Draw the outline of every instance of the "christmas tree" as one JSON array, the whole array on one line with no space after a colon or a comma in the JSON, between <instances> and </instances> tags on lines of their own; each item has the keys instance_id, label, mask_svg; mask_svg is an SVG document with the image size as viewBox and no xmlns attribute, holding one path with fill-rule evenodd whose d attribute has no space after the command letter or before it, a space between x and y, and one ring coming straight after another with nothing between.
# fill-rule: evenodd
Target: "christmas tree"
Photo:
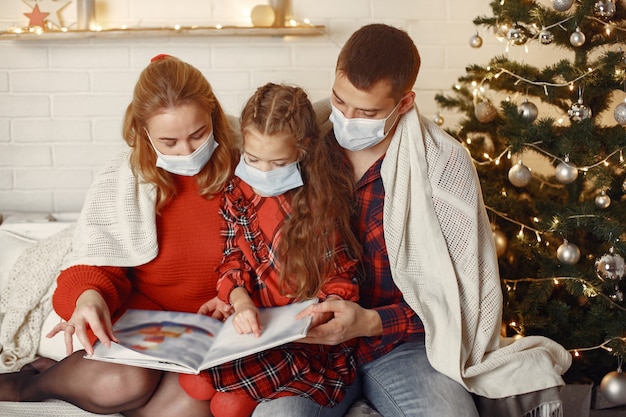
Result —
<instances>
[{"instance_id":1,"label":"christmas tree","mask_svg":"<svg viewBox=\"0 0 626 417\"><path fill-rule=\"evenodd\" d=\"M443 111L463 112L464 116L455 128L444 127L468 149L476 165L496 244L504 297L503 330L508 335L544 335L556 341L572 352L574 362L564 377L567 383L601 383L603 377L621 367L621 359L626 357L626 302L623 294L626 283L626 165L624 158L626 143L626 55L622 49L626 35L626 4L613 0L546 0L542 3L530 0L497 0L490 4L494 16L475 17L476 34L470 38L470 47L479 48L483 43L479 30L505 41L507 48L526 48L528 53L557 47L568 58L555 60L540 68L509 59L506 50L485 65L471 64L449 94L437 94L436 101ZM622 385L616 401L626 403L626 385ZM443 125L441 112L434 120ZM530 166L531 156L537 167Z\"/></svg>"}]
</instances>

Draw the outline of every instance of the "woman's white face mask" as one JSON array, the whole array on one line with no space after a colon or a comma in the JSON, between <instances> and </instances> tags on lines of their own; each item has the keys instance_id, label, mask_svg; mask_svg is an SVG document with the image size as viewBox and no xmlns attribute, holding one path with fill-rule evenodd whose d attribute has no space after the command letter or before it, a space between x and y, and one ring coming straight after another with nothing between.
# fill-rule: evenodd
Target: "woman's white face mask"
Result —
<instances>
[{"instance_id":1,"label":"woman's white face mask","mask_svg":"<svg viewBox=\"0 0 626 417\"><path fill-rule=\"evenodd\" d=\"M210 159L213 153L219 144L214 139L213 131L211 131L205 141L189 155L167 155L160 152L154 144L147 130L145 131L157 156L156 166L174 174L186 176L192 176L200 172Z\"/></svg>"},{"instance_id":2,"label":"woman's white face mask","mask_svg":"<svg viewBox=\"0 0 626 417\"><path fill-rule=\"evenodd\" d=\"M348 119L342 112L331 103L332 110L329 119L333 125L333 129L337 142L344 148L353 151L357 151L375 146L383 140L387 135L392 126L396 123L398 117L397 113L393 122L390 126L389 130L385 130L386 123L398 109L401 102L400 100L386 118L380 119L354 118Z\"/></svg>"}]
</instances>

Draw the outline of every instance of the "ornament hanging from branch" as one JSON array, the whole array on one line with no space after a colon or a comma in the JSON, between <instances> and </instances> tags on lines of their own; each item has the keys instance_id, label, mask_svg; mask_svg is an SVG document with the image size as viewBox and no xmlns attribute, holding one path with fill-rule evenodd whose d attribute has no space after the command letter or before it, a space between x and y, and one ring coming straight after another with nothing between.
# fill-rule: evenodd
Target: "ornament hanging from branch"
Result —
<instances>
[{"instance_id":1,"label":"ornament hanging from branch","mask_svg":"<svg viewBox=\"0 0 626 417\"><path fill-rule=\"evenodd\" d=\"M581 31L580 27L577 27L575 31L570 35L570 44L575 47L579 47L581 46L585 43L586 39L586 38L585 34Z\"/></svg>"},{"instance_id":2,"label":"ornament hanging from branch","mask_svg":"<svg viewBox=\"0 0 626 417\"><path fill-rule=\"evenodd\" d=\"M528 29L522 25L516 23L508 30L507 35L507 40L514 45L522 45L526 43L529 37Z\"/></svg>"},{"instance_id":3,"label":"ornament hanging from branch","mask_svg":"<svg viewBox=\"0 0 626 417\"><path fill-rule=\"evenodd\" d=\"M511 167L508 173L508 177L511 184L517 187L524 187L529 184L532 176L530 168L524 165L521 159L519 162Z\"/></svg>"},{"instance_id":4,"label":"ornament hanging from branch","mask_svg":"<svg viewBox=\"0 0 626 417\"><path fill-rule=\"evenodd\" d=\"M478 121L482 123L489 123L495 119L497 115L497 112L495 108L489 100L484 100L476 105L474 113Z\"/></svg>"},{"instance_id":5,"label":"ornament hanging from branch","mask_svg":"<svg viewBox=\"0 0 626 417\"><path fill-rule=\"evenodd\" d=\"M610 20L615 15L616 11L616 7L615 0L598 0L594 3L593 10L594 16L600 19L605 20Z\"/></svg>"},{"instance_id":6,"label":"ornament hanging from branch","mask_svg":"<svg viewBox=\"0 0 626 417\"><path fill-rule=\"evenodd\" d=\"M621 126L626 126L626 98L625 100L622 104L617 105L614 111L614 117L618 124L623 125Z\"/></svg>"},{"instance_id":7,"label":"ornament hanging from branch","mask_svg":"<svg viewBox=\"0 0 626 417\"><path fill-rule=\"evenodd\" d=\"M482 36L481 38L477 32L476 34L475 34L471 37L469 41L469 45L473 48L479 48L483 45L483 41Z\"/></svg>"},{"instance_id":8,"label":"ornament hanging from branch","mask_svg":"<svg viewBox=\"0 0 626 417\"><path fill-rule=\"evenodd\" d=\"M552 43L554 39L554 34L550 31L549 30L544 28L539 34L539 39L540 43L544 45L548 45Z\"/></svg>"},{"instance_id":9,"label":"ornament hanging from branch","mask_svg":"<svg viewBox=\"0 0 626 417\"><path fill-rule=\"evenodd\" d=\"M518 106L518 112L521 116L526 122L530 123L534 122L538 115L538 110L537 106L533 103L528 101L526 98L523 103Z\"/></svg>"},{"instance_id":10,"label":"ornament hanging from branch","mask_svg":"<svg viewBox=\"0 0 626 417\"><path fill-rule=\"evenodd\" d=\"M621 280L624 276L626 272L626 265L622 256L616 253L612 246L608 252L596 260L595 265L596 274L602 281L609 282L615 282Z\"/></svg>"},{"instance_id":11,"label":"ornament hanging from branch","mask_svg":"<svg viewBox=\"0 0 626 417\"><path fill-rule=\"evenodd\" d=\"M569 162L569 158L570 157L566 156L563 161L558 164L555 169L555 176L558 182L562 184L569 184L573 182L577 179L578 175L578 168Z\"/></svg>"},{"instance_id":12,"label":"ornament hanging from branch","mask_svg":"<svg viewBox=\"0 0 626 417\"><path fill-rule=\"evenodd\" d=\"M617 406L626 404L626 375L622 371L621 367L622 361L621 356L618 356L618 366L617 371L613 371L606 374L602 379L600 385L600 390L603 396L610 402Z\"/></svg>"},{"instance_id":13,"label":"ornament hanging from branch","mask_svg":"<svg viewBox=\"0 0 626 417\"><path fill-rule=\"evenodd\" d=\"M581 254L579 248L575 244L569 243L565 238L564 241L557 249L557 259L561 262L568 265L573 265L577 263L580 259Z\"/></svg>"},{"instance_id":14,"label":"ornament hanging from branch","mask_svg":"<svg viewBox=\"0 0 626 417\"><path fill-rule=\"evenodd\" d=\"M571 121L579 122L583 120L588 119L592 116L592 111L587 105L583 104L582 97L579 97L578 101L572 104L572 105L568 111L568 115Z\"/></svg>"},{"instance_id":15,"label":"ornament hanging from branch","mask_svg":"<svg viewBox=\"0 0 626 417\"><path fill-rule=\"evenodd\" d=\"M574 0L552 0L552 5L555 10L559 12L564 12L570 9L574 3Z\"/></svg>"},{"instance_id":16,"label":"ornament hanging from branch","mask_svg":"<svg viewBox=\"0 0 626 417\"><path fill-rule=\"evenodd\" d=\"M611 198L607 195L605 190L602 190L595 198L595 203L596 207L602 209L606 209L610 206L611 202Z\"/></svg>"}]
</instances>

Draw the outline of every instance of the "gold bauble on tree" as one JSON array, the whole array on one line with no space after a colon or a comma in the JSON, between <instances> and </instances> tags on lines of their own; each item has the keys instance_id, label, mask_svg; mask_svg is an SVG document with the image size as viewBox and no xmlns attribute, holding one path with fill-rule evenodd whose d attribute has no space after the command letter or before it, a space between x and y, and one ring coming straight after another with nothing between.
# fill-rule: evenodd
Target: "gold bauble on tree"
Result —
<instances>
[{"instance_id":1,"label":"gold bauble on tree","mask_svg":"<svg viewBox=\"0 0 626 417\"><path fill-rule=\"evenodd\" d=\"M474 114L477 120L482 123L489 123L495 119L497 115L497 112L495 108L491 103L491 102L487 100L483 100L475 106Z\"/></svg>"}]
</instances>

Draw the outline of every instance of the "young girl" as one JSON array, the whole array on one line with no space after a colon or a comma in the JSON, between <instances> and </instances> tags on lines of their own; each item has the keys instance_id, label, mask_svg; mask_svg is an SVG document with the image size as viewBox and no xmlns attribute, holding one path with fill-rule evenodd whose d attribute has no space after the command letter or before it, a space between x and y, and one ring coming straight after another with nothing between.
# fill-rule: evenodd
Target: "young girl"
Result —
<instances>
[{"instance_id":1,"label":"young girl","mask_svg":"<svg viewBox=\"0 0 626 417\"><path fill-rule=\"evenodd\" d=\"M296 301L316 297L322 301L331 298L357 301L358 289L354 276L360 247L352 232L350 223L352 190L341 185L352 183L343 175L351 175L350 171L340 172L340 154L334 141L320 138L313 108L305 92L300 88L269 83L258 89L244 107L241 117L243 152L234 177L225 188L221 208L225 221L224 235L226 239L223 262L219 268L218 297L233 306L235 327L242 333L260 334L262 329L258 319L258 308L283 305ZM212 368L205 375L181 377L181 383L190 395L205 398L212 395L211 385L218 391L211 401L211 409L216 417L249 415L258 402L285 396L303 396L330 408L340 402L355 376L354 340L335 346L291 343ZM314 326L323 322L331 317L314 317ZM225 401L236 405L224 407ZM203 377L205 385L197 383Z\"/></svg>"}]
</instances>

